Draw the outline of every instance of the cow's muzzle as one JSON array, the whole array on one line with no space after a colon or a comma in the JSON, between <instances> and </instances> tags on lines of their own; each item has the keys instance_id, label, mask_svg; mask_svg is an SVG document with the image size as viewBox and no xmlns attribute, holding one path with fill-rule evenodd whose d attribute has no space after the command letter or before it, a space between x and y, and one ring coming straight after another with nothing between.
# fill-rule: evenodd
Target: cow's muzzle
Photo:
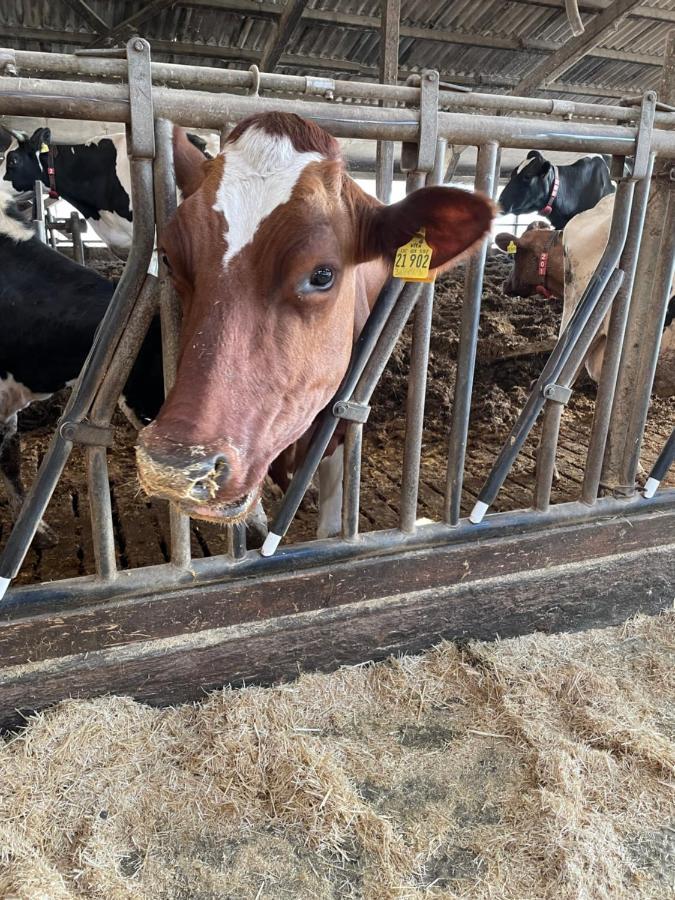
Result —
<instances>
[{"instance_id":1,"label":"cow's muzzle","mask_svg":"<svg viewBox=\"0 0 675 900\"><path fill-rule=\"evenodd\" d=\"M151 425L140 437L136 452L140 485L148 495L165 499L175 503L184 512L192 517L223 523L230 523L243 520L257 501L260 493L259 485L238 496L231 496L236 489L232 476L236 461L236 452L229 454L224 450L211 451L204 446L190 446L174 443L159 443L152 439Z\"/></svg>"}]
</instances>

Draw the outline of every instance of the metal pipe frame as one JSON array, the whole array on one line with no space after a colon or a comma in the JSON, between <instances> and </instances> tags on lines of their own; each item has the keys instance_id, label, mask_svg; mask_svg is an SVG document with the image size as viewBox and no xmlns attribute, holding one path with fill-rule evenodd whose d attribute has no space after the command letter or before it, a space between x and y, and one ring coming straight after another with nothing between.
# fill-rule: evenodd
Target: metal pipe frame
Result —
<instances>
[{"instance_id":1,"label":"metal pipe frame","mask_svg":"<svg viewBox=\"0 0 675 900\"><path fill-rule=\"evenodd\" d=\"M477 345L484 271L490 239L486 238L475 256L467 263L461 316L459 341L450 429L444 512L444 519L448 524L457 525L459 521L471 402ZM489 142L479 147L474 188L489 196L493 196L498 176L499 148L495 142Z\"/></svg>"},{"instance_id":2,"label":"metal pipe frame","mask_svg":"<svg viewBox=\"0 0 675 900\"><path fill-rule=\"evenodd\" d=\"M263 558L257 553L249 552L245 559L235 563L227 554L194 559L189 570L181 570L170 564L151 566L120 572L114 583L106 583L92 576L83 576L50 583L15 588L5 596L2 606L3 615L25 608L37 612L41 609L88 607L94 603L151 593L155 594L187 587L197 589L202 585L226 579L235 573L239 577L269 577L286 572L294 572L339 564L350 559L385 556L403 549L412 551L477 541L484 542L503 540L505 533L512 537L533 533L552 526L564 527L609 519L646 508L656 515L672 510L675 499L675 489L663 489L650 499L637 496L627 501L605 496L592 508L578 501L557 504L544 513L527 510L496 513L490 516L478 528L465 519L458 526L436 523L421 526L411 535L396 529L362 534L357 542L325 540L282 546L273 557Z\"/></svg>"},{"instance_id":3,"label":"metal pipe frame","mask_svg":"<svg viewBox=\"0 0 675 900\"><path fill-rule=\"evenodd\" d=\"M154 231L152 172L154 141L152 102L157 116L190 126L221 128L257 111L297 111L299 103L277 98L250 97L159 87L147 91L151 109L143 114L138 96L145 86L143 77L126 85L23 79L19 91L15 78L0 77L0 109L10 114L29 114L132 123L131 177L134 213L134 241L130 258L38 475L0 560L0 584L17 573L73 445L62 433L65 425L78 425L91 409L93 424L102 423L125 371L133 362L152 308L145 293L135 309L152 250ZM116 574L104 446L88 448L98 579L72 579L62 585L66 594L77 596L80 584L98 585L101 595L109 596L111 580L124 595L151 586L173 588L194 577L219 578L231 571L267 574L291 566L336 562L355 553L387 553L400 546L418 547L477 532L472 525L459 523L446 497L447 523L424 527L419 542L414 533L431 300L416 315L408 426L403 477L401 530L360 536L358 552L349 541L313 542L282 550L275 561L248 554L240 531L231 531L229 557L190 560L189 518L172 519L172 564ZM492 196L501 144L526 149L589 150L627 156L637 150L637 128L596 123L557 123L553 132L550 121L440 112L437 117L439 145L450 136L454 143L481 146L485 164L476 185ZM618 190L610 238L597 272L540 377L538 385L572 378L611 295L620 273L611 274L625 240L633 185L621 185ZM375 308L368 321L358 370L351 367L336 400L349 398L359 406L366 406L422 288L393 282L389 285L387 316ZM303 115L320 123L336 136L417 142L423 115L417 110L309 102L300 104ZM319 96L361 99L374 103L423 104L421 88L261 74L260 88ZM640 110L524 98L440 92L437 106L582 116L589 106L594 117L631 123L639 121ZM477 534L498 537L506 528L515 533L548 524L588 521L626 508L626 502L603 498L591 509L579 503L561 504L546 512L522 511L491 516ZM137 38L128 43L127 55L143 54L146 78L207 88L249 89L254 73L150 63L148 43ZM343 537L357 537L362 425L351 422L347 428ZM339 420L330 405L303 467L294 478L281 513L289 520L279 534L277 522L271 535L278 543L304 494L303 483L312 475ZM62 74L124 77L128 65L117 59L28 53L22 57L26 66L54 65ZM158 157L155 189L159 223L168 220L176 187L171 180L170 123L156 122ZM176 297L168 298L164 272L163 297L165 373L173 378L177 316ZM675 156L675 133L658 129L650 135L649 150L653 156ZM472 274L467 273L467 292L480 296L487 241ZM476 355L473 321L466 328L470 379ZM11 592L9 605L41 596L39 588ZM654 121L667 127L675 123L675 114L659 112ZM674 502L675 491L661 493L653 508ZM468 428L469 405L456 421ZM675 231L672 202L667 227ZM570 342L570 333L582 334L575 348ZM530 401L543 404L535 389Z\"/></svg>"},{"instance_id":4,"label":"metal pipe frame","mask_svg":"<svg viewBox=\"0 0 675 900\"><path fill-rule=\"evenodd\" d=\"M155 276L148 275L98 391L87 418L88 424L107 431L119 399L156 310L157 296ZM92 539L97 572L101 578L110 579L117 575L111 498L108 472L106 447L101 445L92 446L87 445L85 451L92 532Z\"/></svg>"},{"instance_id":5,"label":"metal pipe frame","mask_svg":"<svg viewBox=\"0 0 675 900\"><path fill-rule=\"evenodd\" d=\"M154 169L154 187L157 231L160 236L176 209L176 186L173 156L173 124L165 119L157 119L155 123L155 137L156 151ZM160 321L161 325L164 387L166 396L174 383L179 346L179 334L181 318L181 307L163 259L159 257L158 264ZM169 507L171 545L170 550L172 563L181 568L189 566L191 558L190 519L174 504L170 502Z\"/></svg>"},{"instance_id":6,"label":"metal pipe frame","mask_svg":"<svg viewBox=\"0 0 675 900\"><path fill-rule=\"evenodd\" d=\"M545 404L540 442L537 454L535 486L533 501L534 508L541 511L549 509L561 418L567 401L547 399ZM611 275L607 285L577 339L567 361L555 382L559 387L570 388L577 376L589 351L595 337L624 279L624 272L617 268Z\"/></svg>"},{"instance_id":7,"label":"metal pipe frame","mask_svg":"<svg viewBox=\"0 0 675 900\"><path fill-rule=\"evenodd\" d=\"M522 149L553 149L569 151L589 151L617 155L631 155L635 151L637 128L593 123L558 122L554 131L547 119L528 119L438 112L438 135L461 145L478 145L491 141ZM24 79L19 87L15 79L2 77L0 81L0 105L6 114L43 116L130 123L130 109L127 89L122 85ZM156 115L182 125L219 130L223 121L235 122L256 112L271 111L296 111L298 102L275 98L250 97L157 87L152 92ZM320 124L337 137L416 141L420 130L420 111L307 102L302 104L302 115ZM655 128L650 149L658 156L675 156L675 132ZM418 97L422 91L415 88Z\"/></svg>"},{"instance_id":8,"label":"metal pipe frame","mask_svg":"<svg viewBox=\"0 0 675 900\"><path fill-rule=\"evenodd\" d=\"M621 181L618 186L608 241L597 267L538 379L525 405L511 431L480 492L470 517L472 522L478 524L496 497L546 401L544 391L549 385L558 385L558 379L565 373L570 379L580 362L575 362L575 368L567 374L566 367L570 357L576 360L575 347L580 339L584 342L594 336L584 329L599 304L621 255L625 243L634 190L634 181Z\"/></svg>"},{"instance_id":9,"label":"metal pipe frame","mask_svg":"<svg viewBox=\"0 0 675 900\"><path fill-rule=\"evenodd\" d=\"M646 175L636 186L627 239L619 265L626 275L612 306L605 347L601 374L596 396L594 414L582 485L581 500L589 505L595 503L599 491L603 461L609 428L619 366L641 242L654 161L652 156L649 161Z\"/></svg>"},{"instance_id":10,"label":"metal pipe frame","mask_svg":"<svg viewBox=\"0 0 675 900\"><path fill-rule=\"evenodd\" d=\"M80 222L79 213L74 210L70 216L70 231L73 247L73 252L74 260L81 265L85 265L85 254Z\"/></svg>"},{"instance_id":11,"label":"metal pipe frame","mask_svg":"<svg viewBox=\"0 0 675 900\"><path fill-rule=\"evenodd\" d=\"M556 99L520 97L474 92L441 91L439 101L441 108L489 110L500 113L525 113L610 120L620 122L633 122L639 118L639 112L632 106L610 106ZM416 102L418 91L412 87L306 76L284 75L260 72L259 88L261 92L288 93L309 96L407 104ZM1 53L12 55L17 75L39 77L62 75L84 79L126 79L126 67L122 60L103 57L3 49ZM153 85L172 85L180 89L199 89L217 91L252 90L257 82L251 71L179 64L152 62ZM656 123L667 127L675 124L675 114L661 111L656 117Z\"/></svg>"},{"instance_id":12,"label":"metal pipe frame","mask_svg":"<svg viewBox=\"0 0 675 900\"><path fill-rule=\"evenodd\" d=\"M654 161L652 183L643 229L646 237L640 247L635 278L635 284L625 328L624 340L614 394L611 421L608 433L601 477L605 488L624 496L631 496L634 492L640 453L672 280L675 272L675 153L668 159ZM659 91L660 101L675 106L675 27L667 35L663 69Z\"/></svg>"},{"instance_id":13,"label":"metal pipe frame","mask_svg":"<svg viewBox=\"0 0 675 900\"><path fill-rule=\"evenodd\" d=\"M155 229L152 172L153 146L144 145L131 138L130 175L134 216L134 239L126 266L95 336L91 348L63 413L62 424L54 434L34 482L29 490L0 558L0 592L4 592L9 582L18 572L70 454L73 442L62 435L63 423L81 423L89 411L108 371L145 279L152 253ZM138 101L146 104L145 114L153 122L151 92L147 90ZM141 50L129 48L129 54L143 54L149 59L149 48L146 41L134 40Z\"/></svg>"},{"instance_id":14,"label":"metal pipe frame","mask_svg":"<svg viewBox=\"0 0 675 900\"><path fill-rule=\"evenodd\" d=\"M431 337L435 283L423 284L415 310L411 343L408 388L406 400L406 420L400 501L400 528L406 532L413 532L416 526L420 471L430 341ZM442 184L447 143L444 138L436 141L436 150L433 170L424 178L423 173L410 173L408 177L408 191L414 190L425 182L428 186Z\"/></svg>"}]
</instances>

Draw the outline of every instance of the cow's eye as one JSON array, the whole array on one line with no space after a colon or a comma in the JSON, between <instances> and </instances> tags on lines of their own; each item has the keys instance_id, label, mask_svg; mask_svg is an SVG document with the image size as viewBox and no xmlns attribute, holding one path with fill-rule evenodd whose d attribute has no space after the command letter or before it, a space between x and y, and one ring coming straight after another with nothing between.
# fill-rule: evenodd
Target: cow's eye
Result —
<instances>
[{"instance_id":1,"label":"cow's eye","mask_svg":"<svg viewBox=\"0 0 675 900\"><path fill-rule=\"evenodd\" d=\"M334 281L334 271L328 266L320 266L313 272L309 279L309 285L311 290L328 290L332 285Z\"/></svg>"}]
</instances>

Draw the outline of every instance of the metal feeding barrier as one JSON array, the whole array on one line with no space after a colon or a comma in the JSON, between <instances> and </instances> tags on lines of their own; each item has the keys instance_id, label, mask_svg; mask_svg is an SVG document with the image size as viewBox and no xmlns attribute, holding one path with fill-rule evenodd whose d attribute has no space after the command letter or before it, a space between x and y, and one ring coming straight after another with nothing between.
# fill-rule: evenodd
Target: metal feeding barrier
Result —
<instances>
[{"instance_id":1,"label":"metal feeding barrier","mask_svg":"<svg viewBox=\"0 0 675 900\"><path fill-rule=\"evenodd\" d=\"M196 595L234 597L239 589L274 593L268 576L319 580L394 558L403 569L428 552L446 558L480 544L485 558L509 542L524 547L542 532L603 525L618 515L673 514L675 492L664 490L648 501L636 494L635 476L675 259L675 114L657 110L656 95L648 91L639 109L440 90L437 72L422 74L418 85L399 86L152 63L148 42L134 37L123 50L71 55L9 51L17 76L0 77L0 115L31 115L126 123L134 216L131 254L40 468L0 557L0 596L17 574L75 443L85 446L96 575L10 589L1 605L10 627L16 617L33 616L37 625L57 611L75 623L79 616L112 617L108 603L148 596L159 602L181 594L183 606L162 617L154 606L148 636L157 641L189 630L212 629L319 607L323 593L288 610L282 599L237 613L237 603L208 614L194 605ZM166 390L174 380L181 309L162 261L157 278L147 274L156 235L172 215L176 202L171 123L221 132L253 112L295 111L340 137L402 143L401 168L407 172L407 189L442 183L447 144L478 147L475 188L493 198L497 191L502 147L610 153L618 185L608 244L589 284L537 380L480 493L469 522L460 518L484 270L489 243L488 237L467 264L451 415L443 521L419 526L417 517L423 424L434 287L391 280L383 290L354 349L351 364L338 393L321 416L304 463L295 474L262 553L247 551L243 526L231 527L229 554L193 560L190 547L190 519L170 506L170 563L129 570L117 569L107 457L113 409L157 307L161 316ZM358 534L362 435L372 393L407 320L413 316L398 529ZM578 500L550 505L551 485L561 415L587 351L610 307L611 316L582 490ZM346 422L342 538L277 548L341 419ZM483 520L542 409L544 416L531 509L490 515ZM67 625L54 626L60 636L43 659L140 641L131 609L116 608L114 632L99 631L98 644L82 624L66 639ZM240 676L268 671L251 656L265 653L259 632L251 635L247 660L238 662ZM391 184L392 153L381 153L378 182L386 196ZM406 578L396 596L430 584L428 571ZM364 652L355 638L352 650L336 651L335 659L348 659ZM449 591L456 580L440 566L436 577ZM663 89L667 103L675 99L671 75L665 75ZM632 175L623 176L625 157L633 157ZM25 647L10 659L35 659ZM409 638L420 622L399 626ZM147 650L144 672L153 671L153 655ZM46 696L34 682L35 703ZM373 586L357 596L365 603ZM270 663L271 676L285 670ZM156 696L145 686L138 696Z\"/></svg>"}]
</instances>

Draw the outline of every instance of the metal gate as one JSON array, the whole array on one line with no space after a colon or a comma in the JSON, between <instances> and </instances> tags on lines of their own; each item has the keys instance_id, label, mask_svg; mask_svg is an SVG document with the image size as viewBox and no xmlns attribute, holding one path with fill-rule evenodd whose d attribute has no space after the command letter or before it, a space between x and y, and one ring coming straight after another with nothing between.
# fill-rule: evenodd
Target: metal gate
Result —
<instances>
[{"instance_id":1,"label":"metal gate","mask_svg":"<svg viewBox=\"0 0 675 900\"><path fill-rule=\"evenodd\" d=\"M437 72L424 73L417 84L399 86L152 63L148 42L134 37L123 51L93 51L88 56L6 51L20 77L0 77L0 114L65 117L127 124L134 217L133 247L118 287L32 488L0 558L0 584L5 589L17 573L75 442L85 445L97 575L8 590L1 607L0 719L68 694L125 690L159 703L191 696L197 688L243 678L273 678L296 670L298 664L325 667L426 644L444 634L480 636L599 622L669 605L675 490L661 490L650 500L635 492L635 477L675 260L675 116L648 91L640 106L611 106L440 90ZM175 368L180 309L162 265L157 281L147 273L156 231L171 217L176 201L170 122L223 132L252 112L296 111L337 136L378 140L379 192L386 197L391 187L391 141L402 141L408 190L442 181L447 143L478 147L475 189L495 195L502 147L610 153L618 185L609 240L598 267L490 472L469 520L459 519L487 239L467 266L451 421L443 522L416 524L422 433L434 286L391 285L358 366L324 415L327 434L340 418L347 419L342 538L276 548L322 453L318 443L295 479L275 524L267 556L246 549L242 528L232 527L229 555L191 560L189 519L171 508L171 561L165 565L121 571L117 569L107 463L112 411L160 299L166 386L170 386ZM411 313L414 317L398 529L358 535L360 466L364 410L398 336ZM580 498L569 503L549 503L560 419L580 364L611 304L611 319ZM543 423L531 509L486 516L521 446L542 410ZM666 66L663 88L666 103L675 101L672 66ZM632 175L623 177L625 157L633 158ZM620 582L630 573L633 599ZM523 603L504 601L510 590Z\"/></svg>"}]
</instances>

